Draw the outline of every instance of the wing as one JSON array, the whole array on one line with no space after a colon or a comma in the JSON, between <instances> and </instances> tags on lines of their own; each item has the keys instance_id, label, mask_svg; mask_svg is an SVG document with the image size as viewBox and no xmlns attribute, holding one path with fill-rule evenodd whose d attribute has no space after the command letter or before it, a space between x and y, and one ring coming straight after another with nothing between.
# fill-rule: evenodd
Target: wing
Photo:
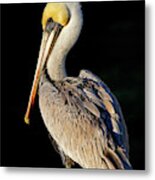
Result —
<instances>
[{"instance_id":1,"label":"wing","mask_svg":"<svg viewBox=\"0 0 155 180\"><path fill-rule=\"evenodd\" d=\"M110 129L112 130L112 132L120 135L120 138L116 140L119 142L117 143L124 146L126 150L126 155L128 156L129 147L128 140L128 135L126 126L123 115L121 109L121 108L116 98L112 93L105 83L97 76L95 75L91 72L87 70L81 70L79 76L80 77L86 79L88 79L91 83L95 82L95 85L98 98L102 101L111 118L111 125L112 125ZM90 89L89 90L90 92Z\"/></svg>"},{"instance_id":2,"label":"wing","mask_svg":"<svg viewBox=\"0 0 155 180\"><path fill-rule=\"evenodd\" d=\"M109 88L107 86L99 77L95 75L91 72L87 70L81 70L79 76L81 78L86 79L88 85L85 86L84 91L87 95L90 100L94 103L99 110L102 118L101 119L101 124L105 123L108 130L111 135L112 135L113 141L117 149L121 150L121 152L116 152L120 154L121 154L122 157L126 158L122 161L127 161L127 165L128 163L128 156L129 158L128 151L129 153L128 135L127 130L123 115L121 109L121 108L116 98L111 92Z\"/></svg>"}]
</instances>

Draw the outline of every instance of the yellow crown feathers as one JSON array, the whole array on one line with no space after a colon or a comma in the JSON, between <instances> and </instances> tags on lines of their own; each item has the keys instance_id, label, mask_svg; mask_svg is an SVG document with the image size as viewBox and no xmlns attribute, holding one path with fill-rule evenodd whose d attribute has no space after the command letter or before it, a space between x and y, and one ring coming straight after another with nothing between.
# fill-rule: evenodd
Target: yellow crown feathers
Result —
<instances>
[{"instance_id":1,"label":"yellow crown feathers","mask_svg":"<svg viewBox=\"0 0 155 180\"><path fill-rule=\"evenodd\" d=\"M50 18L54 19L52 20L62 25L63 26L64 26L68 23L69 17L69 13L67 8L65 4L63 3L48 3L45 8L43 12L42 22L43 30L45 29L47 21Z\"/></svg>"}]
</instances>

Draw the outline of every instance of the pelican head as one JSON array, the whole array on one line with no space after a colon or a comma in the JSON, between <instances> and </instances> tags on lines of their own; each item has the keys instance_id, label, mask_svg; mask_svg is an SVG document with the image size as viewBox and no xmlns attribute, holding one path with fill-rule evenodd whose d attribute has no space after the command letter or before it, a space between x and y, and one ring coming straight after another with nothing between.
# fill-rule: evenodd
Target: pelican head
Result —
<instances>
[{"instance_id":1,"label":"pelican head","mask_svg":"<svg viewBox=\"0 0 155 180\"><path fill-rule=\"evenodd\" d=\"M29 123L29 116L31 107L34 103L36 94L38 87L40 77L44 70L47 68L49 75L52 80L59 80L63 79L66 75L65 68L65 58L68 52L78 39L81 30L82 24L82 16L81 7L79 3L73 3L48 3L45 8L43 12L42 21L42 26L43 32L38 61L35 74L33 83L29 100L27 111L25 117L25 121L28 125Z\"/></svg>"},{"instance_id":2,"label":"pelican head","mask_svg":"<svg viewBox=\"0 0 155 180\"><path fill-rule=\"evenodd\" d=\"M48 3L45 8L43 13L42 22L42 26L44 31L47 26L47 23L50 19L50 21L52 20L57 23L58 23L62 26L63 26L67 25L70 16L68 8L64 3Z\"/></svg>"}]
</instances>

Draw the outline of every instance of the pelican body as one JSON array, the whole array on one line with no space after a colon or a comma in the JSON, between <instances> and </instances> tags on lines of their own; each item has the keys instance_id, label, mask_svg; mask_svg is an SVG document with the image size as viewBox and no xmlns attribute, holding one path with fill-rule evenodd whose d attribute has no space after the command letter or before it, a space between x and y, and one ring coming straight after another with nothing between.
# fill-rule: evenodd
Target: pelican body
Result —
<instances>
[{"instance_id":1,"label":"pelican body","mask_svg":"<svg viewBox=\"0 0 155 180\"><path fill-rule=\"evenodd\" d=\"M29 116L31 107L34 102L37 89L39 94L39 105L41 114L46 127L55 145L61 156L65 167L69 168L73 166L75 162L84 168L111 169L131 169L131 165L128 158L128 137L125 122L118 101L101 79L89 71L87 70L81 70L78 77L68 77L65 70L65 62L67 54L76 42L80 34L83 22L81 7L80 3L48 3L44 9L42 21L43 30L43 34L36 71L25 118L25 122L29 124Z\"/></svg>"}]
</instances>

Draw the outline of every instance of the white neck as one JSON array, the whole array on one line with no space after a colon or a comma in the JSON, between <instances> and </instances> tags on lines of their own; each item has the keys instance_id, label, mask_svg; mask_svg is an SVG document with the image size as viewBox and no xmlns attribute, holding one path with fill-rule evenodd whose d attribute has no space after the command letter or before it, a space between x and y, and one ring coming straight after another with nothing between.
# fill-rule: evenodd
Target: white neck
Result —
<instances>
[{"instance_id":1,"label":"white neck","mask_svg":"<svg viewBox=\"0 0 155 180\"><path fill-rule=\"evenodd\" d=\"M80 34L83 22L81 7L79 3L75 3L75 2L73 3L66 3L66 7L67 6L70 13L70 18L69 22L67 26L63 28L59 36L51 54L48 61L47 66L48 73L51 79L56 81L61 80L65 77L67 76L65 66L65 62L66 56L70 50L76 42Z\"/></svg>"}]
</instances>

